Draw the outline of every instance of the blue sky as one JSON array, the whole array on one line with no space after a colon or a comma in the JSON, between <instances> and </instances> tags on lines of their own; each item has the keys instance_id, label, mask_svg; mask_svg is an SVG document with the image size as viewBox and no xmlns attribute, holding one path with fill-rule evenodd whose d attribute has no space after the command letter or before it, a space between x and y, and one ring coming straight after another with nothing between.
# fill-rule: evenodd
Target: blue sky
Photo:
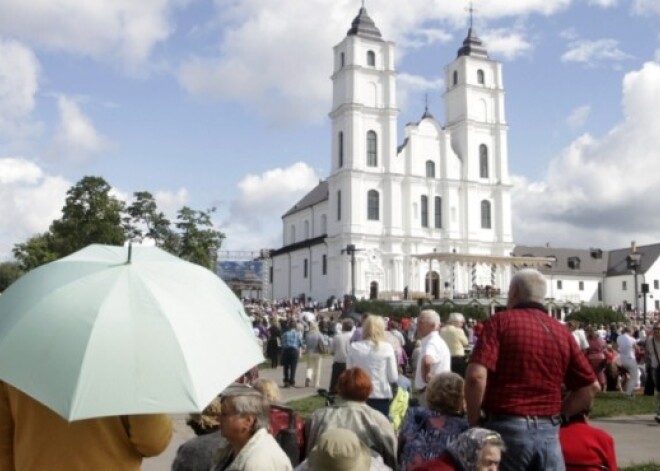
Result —
<instances>
[{"instance_id":1,"label":"blue sky","mask_svg":"<svg viewBox=\"0 0 660 471\"><path fill-rule=\"evenodd\" d=\"M84 175L102 175L122 198L129 200L133 191L146 190L156 194L160 207L171 215L184 204L200 209L218 207L214 223L228 235L224 248L235 250L280 246L282 214L328 173L332 46L341 41L360 6L360 0L153 0L107 2L103 0L0 1L0 259L8 257L13 244L46 229L63 205L65 191ZM660 0L475 0L475 27L494 59L503 61L509 134L509 169L514 178L514 235L517 243L609 248L660 241L660 119ZM467 0L366 0L367 9L386 39L396 41L400 125L417 120L423 112L426 93L431 113L442 123L443 67L452 60L467 31Z\"/></svg>"}]
</instances>

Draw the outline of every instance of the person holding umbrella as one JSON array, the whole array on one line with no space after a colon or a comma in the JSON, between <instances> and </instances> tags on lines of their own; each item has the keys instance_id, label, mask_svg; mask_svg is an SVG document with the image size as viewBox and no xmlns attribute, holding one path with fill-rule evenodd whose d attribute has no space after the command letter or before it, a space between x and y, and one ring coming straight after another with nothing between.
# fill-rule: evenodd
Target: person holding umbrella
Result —
<instances>
[{"instance_id":1,"label":"person holding umbrella","mask_svg":"<svg viewBox=\"0 0 660 471\"><path fill-rule=\"evenodd\" d=\"M157 456L167 448L172 435L172 422L168 414L112 416L69 422L53 411L29 396L0 380L0 469L4 471L80 471L114 469L126 471L140 471L143 457Z\"/></svg>"}]
</instances>

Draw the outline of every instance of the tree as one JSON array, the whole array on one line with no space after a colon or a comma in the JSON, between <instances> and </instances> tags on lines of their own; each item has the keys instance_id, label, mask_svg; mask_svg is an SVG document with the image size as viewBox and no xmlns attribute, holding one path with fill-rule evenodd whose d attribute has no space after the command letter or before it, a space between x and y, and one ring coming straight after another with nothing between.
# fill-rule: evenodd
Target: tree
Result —
<instances>
[{"instance_id":1,"label":"tree","mask_svg":"<svg viewBox=\"0 0 660 471\"><path fill-rule=\"evenodd\" d=\"M225 236L223 233L214 229L210 214L214 212L215 208L205 211L198 211L185 206L178 212L175 225L179 232L180 241L177 256L215 271L217 259L217 253Z\"/></svg>"},{"instance_id":2,"label":"tree","mask_svg":"<svg viewBox=\"0 0 660 471\"><path fill-rule=\"evenodd\" d=\"M18 262L4 262L0 264L0 293L1 293L22 275L23 271L20 266Z\"/></svg>"},{"instance_id":3,"label":"tree","mask_svg":"<svg viewBox=\"0 0 660 471\"><path fill-rule=\"evenodd\" d=\"M171 253L177 254L180 240L179 236L172 230L171 223L162 212L158 210L156 202L152 194L146 191L134 192L135 201L127 207L126 211L127 215L124 219L124 227L127 239L139 239L150 238L155 241L156 246L160 247Z\"/></svg>"},{"instance_id":4,"label":"tree","mask_svg":"<svg viewBox=\"0 0 660 471\"><path fill-rule=\"evenodd\" d=\"M627 322L628 318L623 314L613 310L608 307L591 307L583 306L578 310L565 317L565 321L575 320L585 325L604 325L621 322Z\"/></svg>"},{"instance_id":5,"label":"tree","mask_svg":"<svg viewBox=\"0 0 660 471\"><path fill-rule=\"evenodd\" d=\"M52 234L49 232L32 236L26 242L17 244L13 248L12 252L20 267L24 271L29 271L41 265L55 260L60 257L54 247Z\"/></svg>"},{"instance_id":6,"label":"tree","mask_svg":"<svg viewBox=\"0 0 660 471\"><path fill-rule=\"evenodd\" d=\"M66 256L93 243L115 245L122 245L126 238L122 224L122 212L124 208L124 203L110 194L111 186L101 177L86 176L67 191L67 197L62 212L62 218L54 221L49 229L53 237L53 246L58 257Z\"/></svg>"}]
</instances>

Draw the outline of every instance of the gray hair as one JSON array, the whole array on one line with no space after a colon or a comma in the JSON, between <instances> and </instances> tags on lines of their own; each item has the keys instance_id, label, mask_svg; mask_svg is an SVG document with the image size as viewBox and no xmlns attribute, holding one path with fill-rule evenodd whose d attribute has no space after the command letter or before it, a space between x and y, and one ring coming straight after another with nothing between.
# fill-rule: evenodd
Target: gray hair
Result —
<instances>
[{"instance_id":1,"label":"gray hair","mask_svg":"<svg viewBox=\"0 0 660 471\"><path fill-rule=\"evenodd\" d=\"M439 327L441 324L440 315L434 310L430 309L426 309L421 311L418 317L418 322L422 319L429 322L435 327Z\"/></svg>"},{"instance_id":2,"label":"gray hair","mask_svg":"<svg viewBox=\"0 0 660 471\"><path fill-rule=\"evenodd\" d=\"M522 269L515 273L511 280L509 289L511 292L515 288L517 291L517 302L535 302L540 303L544 300L546 293L546 282L545 278L538 270L527 268L526 269Z\"/></svg>"},{"instance_id":3,"label":"gray hair","mask_svg":"<svg viewBox=\"0 0 660 471\"><path fill-rule=\"evenodd\" d=\"M269 428L270 402L259 391L246 387L244 388L231 388L222 393L221 403L223 407L228 404L240 416L250 415L255 417L254 432L261 428Z\"/></svg>"},{"instance_id":4,"label":"gray hair","mask_svg":"<svg viewBox=\"0 0 660 471\"><path fill-rule=\"evenodd\" d=\"M443 372L432 377L429 382L426 389L426 398L430 409L449 414L454 413L462 412L464 399L464 379L459 375L452 372Z\"/></svg>"},{"instance_id":5,"label":"gray hair","mask_svg":"<svg viewBox=\"0 0 660 471\"><path fill-rule=\"evenodd\" d=\"M453 323L465 322L465 319L462 313L454 312L449 314L448 321L446 322Z\"/></svg>"}]
</instances>

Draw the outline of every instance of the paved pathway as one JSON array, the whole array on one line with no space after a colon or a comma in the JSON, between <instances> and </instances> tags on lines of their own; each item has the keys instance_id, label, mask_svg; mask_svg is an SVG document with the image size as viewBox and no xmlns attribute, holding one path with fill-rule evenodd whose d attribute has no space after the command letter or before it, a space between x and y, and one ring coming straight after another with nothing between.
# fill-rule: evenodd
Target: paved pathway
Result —
<instances>
[{"instance_id":1,"label":"paved pathway","mask_svg":"<svg viewBox=\"0 0 660 471\"><path fill-rule=\"evenodd\" d=\"M653 415L640 415L593 420L592 425L603 428L614 437L619 467L652 461L660 464L660 426L654 422ZM169 447L164 453L157 457L145 460L142 467L142 471L168 471L179 446L188 439L194 437L193 433L185 423L186 415L175 415L174 420L174 435ZM314 388L297 387L293 388L281 389L283 402L308 397L316 393ZM270 369L260 370L260 377L274 380L281 386L283 377L281 365L277 370ZM322 366L321 387L328 388L331 368L331 357L324 357ZM298 367L296 377L296 384L304 385L306 365L303 361Z\"/></svg>"}]
</instances>

